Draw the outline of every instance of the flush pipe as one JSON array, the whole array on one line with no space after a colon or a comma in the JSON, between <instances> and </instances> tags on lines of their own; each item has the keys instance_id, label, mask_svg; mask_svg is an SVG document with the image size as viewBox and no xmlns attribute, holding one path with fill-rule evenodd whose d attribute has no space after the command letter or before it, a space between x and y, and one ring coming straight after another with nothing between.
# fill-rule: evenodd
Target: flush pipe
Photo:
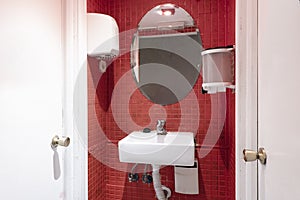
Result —
<instances>
[{"instance_id":1,"label":"flush pipe","mask_svg":"<svg viewBox=\"0 0 300 200\"><path fill-rule=\"evenodd\" d=\"M167 187L161 184L161 179L159 171L160 169L160 165L152 165L153 170L152 174L153 178L153 184L157 199L160 200L168 200L168 199L171 195L171 190ZM164 189L167 193L167 197L165 194Z\"/></svg>"}]
</instances>

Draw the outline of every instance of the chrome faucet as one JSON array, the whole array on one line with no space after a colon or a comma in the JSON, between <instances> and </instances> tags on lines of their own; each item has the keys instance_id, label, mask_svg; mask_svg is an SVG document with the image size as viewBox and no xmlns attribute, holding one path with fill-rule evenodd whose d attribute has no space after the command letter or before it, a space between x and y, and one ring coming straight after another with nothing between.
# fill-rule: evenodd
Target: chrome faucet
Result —
<instances>
[{"instance_id":1,"label":"chrome faucet","mask_svg":"<svg viewBox=\"0 0 300 200\"><path fill-rule=\"evenodd\" d=\"M166 132L165 127L166 121L164 120L158 120L157 123L157 135L166 135L167 134L167 130Z\"/></svg>"}]
</instances>

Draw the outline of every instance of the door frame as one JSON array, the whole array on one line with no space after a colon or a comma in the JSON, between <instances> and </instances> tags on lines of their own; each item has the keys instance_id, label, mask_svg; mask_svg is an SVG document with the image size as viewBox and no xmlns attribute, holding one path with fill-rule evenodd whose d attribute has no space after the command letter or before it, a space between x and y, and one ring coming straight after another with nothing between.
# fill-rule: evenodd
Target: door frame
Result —
<instances>
[{"instance_id":1,"label":"door frame","mask_svg":"<svg viewBox=\"0 0 300 200\"><path fill-rule=\"evenodd\" d=\"M66 150L63 156L64 168L64 199L69 200L88 200L88 163L87 156L88 117L87 112L88 108L87 97L87 54L86 21L87 4L85 0L61 0L62 6L62 42L62 60L64 68L63 78L64 82L63 91L63 135L69 136L71 139L71 145ZM75 124L78 120L81 124Z\"/></svg>"},{"instance_id":2,"label":"door frame","mask_svg":"<svg viewBox=\"0 0 300 200\"><path fill-rule=\"evenodd\" d=\"M63 46L63 60L65 68L64 81L65 79L64 92L65 96L64 101L64 132L70 134L64 134L73 138L73 142L66 152L64 182L65 190L65 199L70 200L77 200L88 199L88 178L87 145L87 135L88 131L87 122L87 77L86 70L82 70L83 74L80 80L80 89L81 95L74 98L79 98L81 103L73 107L74 78L81 68L86 68L86 60L87 54L86 43L86 1L76 0L72 1L62 0L63 28L64 43ZM257 199L258 192L257 187L257 162L249 163L246 164L243 160L243 149L246 148L257 150L257 57L258 53L257 50L258 4L257 0L252 1L236 0L236 86L236 185L236 200L250 200ZM74 115L81 117L82 129L81 138L75 132Z\"/></svg>"},{"instance_id":3,"label":"door frame","mask_svg":"<svg viewBox=\"0 0 300 200\"><path fill-rule=\"evenodd\" d=\"M237 0L236 3L236 134L235 132L236 140L236 200L249 200L258 199L257 174L257 162L248 163L246 164L243 159L243 148L257 150L257 110L258 72L257 74L258 66L257 60L258 54L258 0L251 1Z\"/></svg>"}]
</instances>

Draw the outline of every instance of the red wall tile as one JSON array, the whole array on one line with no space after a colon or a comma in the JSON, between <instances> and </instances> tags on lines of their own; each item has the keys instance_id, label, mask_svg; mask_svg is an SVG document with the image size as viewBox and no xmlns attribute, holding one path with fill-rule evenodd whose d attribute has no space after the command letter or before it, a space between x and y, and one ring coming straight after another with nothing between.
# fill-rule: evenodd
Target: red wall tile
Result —
<instances>
[{"instance_id":1,"label":"red wall tile","mask_svg":"<svg viewBox=\"0 0 300 200\"><path fill-rule=\"evenodd\" d=\"M113 91L124 74L130 70L130 55L128 53L121 56L111 65L106 73L101 74L97 68L96 60L89 59L88 83L89 109L89 164L89 200L104 199L139 199L150 200L155 199L155 193L152 185L144 184L140 181L136 183L129 183L127 179L127 173L113 168L114 165L118 165L118 154L111 150L116 146L117 142L128 134L128 131L122 131L115 121L110 103ZM99 0L88 0L88 12L97 12L110 15L116 19L121 32L136 28L138 23L146 12L155 6L164 3L173 3L183 8L191 14L200 30L204 48L233 45L235 40L235 0L171 0L167 2L160 0L147 1L143 0L136 1L132 0L113 0L109 1ZM235 96L228 90L226 96L226 118L222 133L217 143L206 157L199 160L199 195L182 195L174 192L174 168L166 167L161 170L162 183L172 189L172 199L180 200L189 199L203 199L207 200L214 199L235 199ZM219 106L220 102L211 100L211 96L201 94L202 79L200 76L194 88L201 114L200 121L195 121L193 115L188 115L185 129L189 132L190 128L199 123L196 139L198 144L202 144L210 124L213 120L217 128L219 115L214 116L211 112L211 105ZM144 127L150 123L149 109L154 105L137 90L130 96L130 116L137 125ZM172 131L178 130L181 118L180 103L164 106L167 117L167 130ZM129 33L120 39L120 46L122 50L129 49L133 34ZM119 87L125 92L135 82L129 81ZM124 115L122 124L129 130L135 130L127 123ZM106 141L103 135L99 134L99 124L110 142ZM159 114L161 109L158 105L156 112ZM192 101L189 96L185 100ZM122 106L120 112L125 112ZM102 159L106 160L104 165Z\"/></svg>"}]
</instances>

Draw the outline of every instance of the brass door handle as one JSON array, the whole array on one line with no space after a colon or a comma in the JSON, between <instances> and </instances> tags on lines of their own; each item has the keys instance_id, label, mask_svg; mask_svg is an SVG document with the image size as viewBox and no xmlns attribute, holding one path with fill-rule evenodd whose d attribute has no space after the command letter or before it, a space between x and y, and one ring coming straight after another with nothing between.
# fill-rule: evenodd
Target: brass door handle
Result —
<instances>
[{"instance_id":1,"label":"brass door handle","mask_svg":"<svg viewBox=\"0 0 300 200\"><path fill-rule=\"evenodd\" d=\"M267 156L266 152L264 148L259 148L258 152L252 150L246 149L243 150L244 159L246 162L250 162L258 160L260 160L261 164L264 164L265 165L267 160Z\"/></svg>"},{"instance_id":2,"label":"brass door handle","mask_svg":"<svg viewBox=\"0 0 300 200\"><path fill-rule=\"evenodd\" d=\"M65 147L69 146L70 142L70 138L65 136L62 136L60 137L56 135L52 138L51 146L52 148L56 148L57 146L61 146Z\"/></svg>"}]
</instances>

